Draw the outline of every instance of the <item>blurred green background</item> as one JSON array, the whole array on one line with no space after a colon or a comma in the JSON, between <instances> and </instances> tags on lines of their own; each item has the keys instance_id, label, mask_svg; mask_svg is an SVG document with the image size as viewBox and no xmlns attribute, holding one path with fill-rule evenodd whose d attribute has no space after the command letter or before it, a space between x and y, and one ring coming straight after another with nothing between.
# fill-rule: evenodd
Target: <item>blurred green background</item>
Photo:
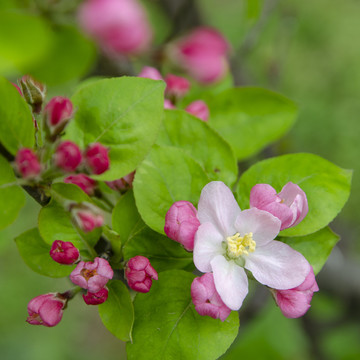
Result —
<instances>
[{"instance_id":1,"label":"blurred green background","mask_svg":"<svg viewBox=\"0 0 360 360\"><path fill-rule=\"evenodd\" d=\"M314 296L311 309L303 319L291 320L284 318L261 288L254 288L240 313L241 326L238 339L222 359L360 359L360 349L360 215L357 207L360 202L359 159L360 145L360 48L358 41L360 34L360 2L356 0L331 1L251 0L199 0L190 4L197 16L185 21L200 22L216 26L227 35L233 46L232 68L237 84L262 86L279 92L296 101L300 109L300 115L295 126L286 137L266 150L263 155L267 156L291 152L313 152L344 168L354 169L353 188L349 203L331 226L342 238L318 278L321 291ZM60 324L54 328L34 327L25 323L27 302L32 298L45 292L66 290L69 286L68 280L49 279L34 273L25 265L17 251L13 238L36 223L37 204L30 198L17 221L10 227L0 232L0 301L1 305L0 330L0 352L2 360L83 359L126 359L124 345L106 330L99 319L96 307L85 307L80 298L72 301ZM96 74L100 66L94 45L83 37L76 27L73 12L80 1L2 0L0 4L0 73L12 80L24 72L31 73L48 84L50 93L60 95L70 94L78 82L88 74ZM163 7L173 17L178 5L187 1L149 1L147 6ZM167 30L169 21L162 13L160 17L152 7L153 17L157 14L156 29L161 32ZM16 7L23 12L12 11Z\"/></svg>"}]
</instances>

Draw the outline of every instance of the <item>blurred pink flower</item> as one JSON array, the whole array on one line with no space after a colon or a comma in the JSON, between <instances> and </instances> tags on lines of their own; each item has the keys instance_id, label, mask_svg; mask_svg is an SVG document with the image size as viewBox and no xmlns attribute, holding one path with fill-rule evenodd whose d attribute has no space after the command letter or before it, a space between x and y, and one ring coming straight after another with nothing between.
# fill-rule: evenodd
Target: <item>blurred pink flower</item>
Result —
<instances>
[{"instance_id":1,"label":"blurred pink flower","mask_svg":"<svg viewBox=\"0 0 360 360\"><path fill-rule=\"evenodd\" d=\"M187 106L185 110L189 113L200 119L205 122L207 122L209 117L209 110L207 105L204 101L200 100L198 100L191 103Z\"/></svg>"},{"instance_id":2,"label":"blurred pink flower","mask_svg":"<svg viewBox=\"0 0 360 360\"><path fill-rule=\"evenodd\" d=\"M82 189L85 193L91 196L94 192L96 187L96 181L92 179L84 174L77 174L75 175L71 175L67 176L64 180L64 183L68 183L76 185Z\"/></svg>"},{"instance_id":3,"label":"blurred pink flower","mask_svg":"<svg viewBox=\"0 0 360 360\"><path fill-rule=\"evenodd\" d=\"M32 149L28 148L21 148L17 153L15 158L15 162L16 168L20 175L24 178L33 178L39 175L42 169L36 153Z\"/></svg>"}]
</instances>

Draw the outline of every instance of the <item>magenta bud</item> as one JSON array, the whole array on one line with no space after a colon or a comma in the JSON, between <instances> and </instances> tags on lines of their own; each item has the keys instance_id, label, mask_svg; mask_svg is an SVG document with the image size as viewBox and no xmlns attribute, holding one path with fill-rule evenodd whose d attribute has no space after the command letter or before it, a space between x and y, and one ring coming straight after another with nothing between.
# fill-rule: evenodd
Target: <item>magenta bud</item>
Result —
<instances>
[{"instance_id":1,"label":"magenta bud","mask_svg":"<svg viewBox=\"0 0 360 360\"><path fill-rule=\"evenodd\" d=\"M176 108L173 104L169 99L164 99L164 109L166 109L171 110Z\"/></svg>"},{"instance_id":2,"label":"magenta bud","mask_svg":"<svg viewBox=\"0 0 360 360\"><path fill-rule=\"evenodd\" d=\"M46 86L29 75L25 75L17 81L22 93L27 103L31 105L35 113L39 113L41 111L41 107L44 101L46 94Z\"/></svg>"},{"instance_id":3,"label":"magenta bud","mask_svg":"<svg viewBox=\"0 0 360 360\"><path fill-rule=\"evenodd\" d=\"M135 171L117 180L111 181L106 182L107 185L112 189L116 191L120 191L122 193L132 188L132 184L134 179L135 173Z\"/></svg>"},{"instance_id":4,"label":"magenta bud","mask_svg":"<svg viewBox=\"0 0 360 360\"><path fill-rule=\"evenodd\" d=\"M231 309L226 306L217 292L215 287L213 275L212 273L207 273L202 276L194 279L191 286L191 294L192 300L195 306L195 310L202 316L209 316L215 319L219 319L223 322L230 315Z\"/></svg>"},{"instance_id":5,"label":"magenta bud","mask_svg":"<svg viewBox=\"0 0 360 360\"><path fill-rule=\"evenodd\" d=\"M59 168L66 172L74 172L81 162L82 158L81 152L78 146L74 143L70 141L64 141L58 146L55 152L54 159L55 165Z\"/></svg>"},{"instance_id":6,"label":"magenta bud","mask_svg":"<svg viewBox=\"0 0 360 360\"><path fill-rule=\"evenodd\" d=\"M281 230L295 226L303 220L308 211L308 204L305 192L297 185L289 181L282 189L281 192L277 194L275 189L271 186L267 184L257 184L251 189L250 196L250 207L254 207L268 212L281 220Z\"/></svg>"},{"instance_id":7,"label":"magenta bud","mask_svg":"<svg viewBox=\"0 0 360 360\"><path fill-rule=\"evenodd\" d=\"M198 100L191 103L187 106L185 110L189 113L200 119L205 122L207 122L209 117L209 110L207 105L204 101L200 100Z\"/></svg>"},{"instance_id":8,"label":"magenta bud","mask_svg":"<svg viewBox=\"0 0 360 360\"><path fill-rule=\"evenodd\" d=\"M67 98L59 96L52 98L49 102L45 107L44 112L45 120L51 136L55 136L60 134L64 129L73 115L73 107L72 102Z\"/></svg>"},{"instance_id":9,"label":"magenta bud","mask_svg":"<svg viewBox=\"0 0 360 360\"><path fill-rule=\"evenodd\" d=\"M87 293L82 295L84 300L87 305L99 305L103 303L107 300L108 296L108 289L105 287L99 291L95 293L92 293L88 291Z\"/></svg>"},{"instance_id":10,"label":"magenta bud","mask_svg":"<svg viewBox=\"0 0 360 360\"><path fill-rule=\"evenodd\" d=\"M70 280L75 284L87 290L91 293L95 294L99 292L113 276L113 271L108 261L102 258L96 257L93 262L89 261L89 262L80 261L76 267L70 275Z\"/></svg>"},{"instance_id":11,"label":"magenta bud","mask_svg":"<svg viewBox=\"0 0 360 360\"><path fill-rule=\"evenodd\" d=\"M76 226L85 233L93 231L94 229L102 226L104 222L104 218L99 209L95 206L91 204L87 203L82 203L80 204L74 204L70 205L70 209L72 216L72 218Z\"/></svg>"},{"instance_id":12,"label":"magenta bud","mask_svg":"<svg viewBox=\"0 0 360 360\"><path fill-rule=\"evenodd\" d=\"M166 97L174 98L178 99L184 97L188 92L190 88L190 83L186 78L178 76L172 74L168 74L165 79L165 81L167 85L165 92Z\"/></svg>"},{"instance_id":13,"label":"magenta bud","mask_svg":"<svg viewBox=\"0 0 360 360\"><path fill-rule=\"evenodd\" d=\"M162 76L158 70L156 68L148 66L144 66L141 71L138 75L138 77L147 78L155 80L163 80Z\"/></svg>"},{"instance_id":14,"label":"magenta bud","mask_svg":"<svg viewBox=\"0 0 360 360\"><path fill-rule=\"evenodd\" d=\"M32 149L28 148L21 148L17 153L15 158L15 162L16 168L20 175L24 178L34 178L40 174L42 170L41 165L36 154Z\"/></svg>"},{"instance_id":15,"label":"magenta bud","mask_svg":"<svg viewBox=\"0 0 360 360\"><path fill-rule=\"evenodd\" d=\"M274 296L276 302L284 316L288 318L297 318L303 316L307 312L311 305L310 305L313 295L313 293L319 291L319 287L318 287L312 267L310 265L310 271L303 283L296 287L292 289L286 290L279 290L273 289L271 290Z\"/></svg>"},{"instance_id":16,"label":"magenta bud","mask_svg":"<svg viewBox=\"0 0 360 360\"><path fill-rule=\"evenodd\" d=\"M67 299L58 293L49 293L38 296L33 299L28 303L27 310L29 315L26 321L30 324L35 325L43 325L47 327L52 327L58 324L61 319L63 314L63 310L66 304Z\"/></svg>"},{"instance_id":17,"label":"magenta bud","mask_svg":"<svg viewBox=\"0 0 360 360\"><path fill-rule=\"evenodd\" d=\"M94 174L98 175L103 173L109 169L110 161L108 154L108 149L100 143L95 143L87 147L84 155L86 164L90 171Z\"/></svg>"},{"instance_id":18,"label":"magenta bud","mask_svg":"<svg viewBox=\"0 0 360 360\"><path fill-rule=\"evenodd\" d=\"M184 246L186 250L191 251L194 249L194 238L200 223L197 217L197 210L190 202L186 201L177 201L171 206L166 215L165 220L165 225L164 230L167 236L171 239L178 242Z\"/></svg>"},{"instance_id":19,"label":"magenta bud","mask_svg":"<svg viewBox=\"0 0 360 360\"><path fill-rule=\"evenodd\" d=\"M96 187L96 181L87 176L83 174L78 174L74 175L70 175L65 178L63 182L76 185L79 187L87 194L90 196L93 195Z\"/></svg>"},{"instance_id":20,"label":"magenta bud","mask_svg":"<svg viewBox=\"0 0 360 360\"><path fill-rule=\"evenodd\" d=\"M80 256L79 250L70 242L66 242L59 240L55 240L52 245L50 252L50 255L52 259L58 263L66 265L71 265L79 260Z\"/></svg>"},{"instance_id":21,"label":"magenta bud","mask_svg":"<svg viewBox=\"0 0 360 360\"><path fill-rule=\"evenodd\" d=\"M158 275L155 269L151 265L149 259L143 256L138 255L130 259L126 265L125 274L129 287L134 290L140 292L145 293L149 292L152 285L152 280L158 280Z\"/></svg>"}]
</instances>

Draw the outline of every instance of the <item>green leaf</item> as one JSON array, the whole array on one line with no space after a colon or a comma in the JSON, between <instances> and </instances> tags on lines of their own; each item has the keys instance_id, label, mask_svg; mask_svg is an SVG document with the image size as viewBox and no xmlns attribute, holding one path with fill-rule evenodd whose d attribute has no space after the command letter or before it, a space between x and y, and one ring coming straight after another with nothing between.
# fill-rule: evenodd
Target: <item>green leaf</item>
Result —
<instances>
[{"instance_id":1,"label":"green leaf","mask_svg":"<svg viewBox=\"0 0 360 360\"><path fill-rule=\"evenodd\" d=\"M290 129L294 122L297 114L297 108L293 102L283 96L265 89L249 87L235 88L224 91L222 93L204 98L208 105L210 110L210 114L209 125L219 132L223 137L232 147L238 160L242 160L258 152L271 143L279 139Z\"/></svg>"},{"instance_id":2,"label":"green leaf","mask_svg":"<svg viewBox=\"0 0 360 360\"><path fill-rule=\"evenodd\" d=\"M102 321L106 328L114 335L121 340L126 341L132 340L132 336L131 334L134 321L134 309L129 292L125 284L118 280L112 280L107 285L109 290L108 299L103 304L99 305L99 313Z\"/></svg>"},{"instance_id":3,"label":"green leaf","mask_svg":"<svg viewBox=\"0 0 360 360\"><path fill-rule=\"evenodd\" d=\"M165 216L168 210L173 203L180 200L186 200L196 205L199 199L202 188L209 182L209 180L199 164L186 154L180 150L172 147L164 147L154 146L153 150L137 169L133 185L136 202L137 207L142 218L149 227L160 233L164 233Z\"/></svg>"},{"instance_id":4,"label":"green leaf","mask_svg":"<svg viewBox=\"0 0 360 360\"><path fill-rule=\"evenodd\" d=\"M166 110L163 127L156 142L160 145L165 145L177 147L183 149L186 153L197 161L203 167L210 180L220 180L224 182L229 186L233 185L237 178L237 168L236 159L229 144L203 121L181 110Z\"/></svg>"},{"instance_id":5,"label":"green leaf","mask_svg":"<svg viewBox=\"0 0 360 360\"><path fill-rule=\"evenodd\" d=\"M301 153L286 155L268 159L257 163L250 168L242 175L238 184L237 193L241 209L249 208L249 197L251 189L254 185L261 183L269 184L275 188L277 192L280 192L283 186L290 181L299 185L301 189L305 192L308 200L309 212L303 221L295 227L284 230L279 234L282 236L301 236L313 233L323 228L336 217L348 199L350 192L351 180L352 172L341 168L322 158L312 154Z\"/></svg>"},{"instance_id":6,"label":"green leaf","mask_svg":"<svg viewBox=\"0 0 360 360\"><path fill-rule=\"evenodd\" d=\"M2 105L0 108L0 142L10 153L15 154L22 147L33 147L34 143L34 127L30 109L16 89L11 83L4 78L0 77L0 97Z\"/></svg>"},{"instance_id":7,"label":"green leaf","mask_svg":"<svg viewBox=\"0 0 360 360\"><path fill-rule=\"evenodd\" d=\"M43 241L37 228L35 228L25 232L16 238L15 241L19 251L26 264L34 271L42 275L53 277L64 277L69 275L76 266L72 266L64 265L59 264L52 259L49 254L51 246Z\"/></svg>"},{"instance_id":8,"label":"green leaf","mask_svg":"<svg viewBox=\"0 0 360 360\"><path fill-rule=\"evenodd\" d=\"M213 319L207 316L200 316L195 310L191 300L190 287L195 275L179 270L173 270L160 273L158 281L154 281L150 292L146 294L137 294L134 304L135 308L135 321L133 331L133 344L127 343L128 360L146 360L151 359L164 360L172 359L193 360L209 360L216 359L225 352L237 335L239 324L238 313L233 311L223 323L218 319Z\"/></svg>"},{"instance_id":9,"label":"green leaf","mask_svg":"<svg viewBox=\"0 0 360 360\"><path fill-rule=\"evenodd\" d=\"M60 26L55 28L50 48L47 54L42 60L37 62L30 72L38 79L46 83L48 86L60 84L79 78L85 75L95 60L95 46L79 32L75 27L67 26Z\"/></svg>"},{"instance_id":10,"label":"green leaf","mask_svg":"<svg viewBox=\"0 0 360 360\"><path fill-rule=\"evenodd\" d=\"M63 201L87 202L91 203L91 199L78 186L71 184L57 183L52 185L52 199L48 205L42 208L39 214L38 224L40 233L46 243L51 244L56 240L69 241L73 243L80 251L85 251L89 252L90 256L95 254L92 248L96 243L101 235L101 229L98 228L89 233L83 233L72 223L70 212L65 210L63 205Z\"/></svg>"},{"instance_id":11,"label":"green leaf","mask_svg":"<svg viewBox=\"0 0 360 360\"><path fill-rule=\"evenodd\" d=\"M326 227L314 233L306 236L296 237L280 237L279 240L287 244L304 255L309 262L312 266L315 274L316 274L321 270L335 245L339 241L340 237L332 231L329 227Z\"/></svg>"},{"instance_id":12,"label":"green leaf","mask_svg":"<svg viewBox=\"0 0 360 360\"><path fill-rule=\"evenodd\" d=\"M110 169L96 178L104 180L114 180L126 175L134 170L148 152L156 139L163 116L163 102L164 82L141 78L131 77L116 78L99 80L83 87L73 96L72 100L77 110L75 117L66 130L68 138L78 144L83 148L92 142L99 142L110 148Z\"/></svg>"},{"instance_id":13,"label":"green leaf","mask_svg":"<svg viewBox=\"0 0 360 360\"><path fill-rule=\"evenodd\" d=\"M21 209L25 203L25 195L21 188L16 185L16 178L12 168L8 161L1 156L0 157L0 222L0 229L4 228L11 224L17 217Z\"/></svg>"},{"instance_id":14,"label":"green leaf","mask_svg":"<svg viewBox=\"0 0 360 360\"><path fill-rule=\"evenodd\" d=\"M27 73L30 67L42 59L46 54L51 44L51 32L49 26L41 17L9 11L0 11L0 73L6 75L10 75L19 71ZM2 97L2 104L7 104Z\"/></svg>"}]
</instances>

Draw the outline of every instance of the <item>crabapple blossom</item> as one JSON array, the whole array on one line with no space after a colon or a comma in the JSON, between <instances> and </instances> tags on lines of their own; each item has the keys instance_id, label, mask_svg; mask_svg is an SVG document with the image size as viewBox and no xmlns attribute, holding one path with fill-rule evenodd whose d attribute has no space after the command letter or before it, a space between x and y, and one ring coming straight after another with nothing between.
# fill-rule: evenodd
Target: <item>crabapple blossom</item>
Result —
<instances>
[{"instance_id":1,"label":"crabapple blossom","mask_svg":"<svg viewBox=\"0 0 360 360\"><path fill-rule=\"evenodd\" d=\"M92 293L88 291L87 293L82 295L84 300L87 305L98 305L103 303L107 300L108 296L108 289L105 287L104 286L101 290L95 293Z\"/></svg>"},{"instance_id":2,"label":"crabapple blossom","mask_svg":"<svg viewBox=\"0 0 360 360\"><path fill-rule=\"evenodd\" d=\"M71 175L67 176L64 180L64 183L67 183L76 185L82 189L85 193L89 195L93 195L96 187L96 181L92 179L84 174L77 174L75 175Z\"/></svg>"},{"instance_id":3,"label":"crabapple blossom","mask_svg":"<svg viewBox=\"0 0 360 360\"><path fill-rule=\"evenodd\" d=\"M215 287L223 302L232 310L239 310L248 291L248 281L245 269L251 272L254 278L259 282L269 287L281 290L290 289L302 284L309 272L309 264L301 254L282 242L273 240L280 231L281 221L268 212L254 208L247 210L241 211L230 189L223 183L219 181L212 181L203 188L199 201L197 217L201 224L196 233L194 245L194 264L201 272L213 272Z\"/></svg>"},{"instance_id":4,"label":"crabapple blossom","mask_svg":"<svg viewBox=\"0 0 360 360\"><path fill-rule=\"evenodd\" d=\"M277 194L275 189L271 186L267 184L257 184L251 189L250 196L250 207L260 209L268 212L275 216L281 220L281 230L294 226L301 222L308 212L308 204L305 192L297 185L289 181L282 189L280 193Z\"/></svg>"},{"instance_id":5,"label":"crabapple blossom","mask_svg":"<svg viewBox=\"0 0 360 360\"><path fill-rule=\"evenodd\" d=\"M67 98L59 96L56 96L50 100L48 104L44 107L44 114L46 123L51 135L57 135L61 133L64 129L73 115L73 106L71 101Z\"/></svg>"},{"instance_id":6,"label":"crabapple blossom","mask_svg":"<svg viewBox=\"0 0 360 360\"><path fill-rule=\"evenodd\" d=\"M184 246L187 251L192 251L194 247L194 240L195 234L201 224L197 218L197 211L195 207L190 202L186 201L176 201L170 208L167 212L165 219L165 223L164 230L167 236L173 240L178 242Z\"/></svg>"},{"instance_id":7,"label":"crabapple blossom","mask_svg":"<svg viewBox=\"0 0 360 360\"><path fill-rule=\"evenodd\" d=\"M205 122L207 122L209 117L209 109L207 105L204 101L200 100L196 100L188 105L185 110L186 111L191 114Z\"/></svg>"},{"instance_id":8,"label":"crabapple blossom","mask_svg":"<svg viewBox=\"0 0 360 360\"><path fill-rule=\"evenodd\" d=\"M181 98L186 95L190 88L190 83L186 78L178 76L172 74L168 74L165 78L165 83L166 81L167 86L165 90L165 94L167 97L174 98Z\"/></svg>"},{"instance_id":9,"label":"crabapple blossom","mask_svg":"<svg viewBox=\"0 0 360 360\"><path fill-rule=\"evenodd\" d=\"M21 148L17 153L15 159L15 164L17 170L23 178L29 178L27 179L33 178L37 176L41 173L42 168L40 163L36 154L32 149L28 148Z\"/></svg>"},{"instance_id":10,"label":"crabapple blossom","mask_svg":"<svg viewBox=\"0 0 360 360\"><path fill-rule=\"evenodd\" d=\"M124 192L127 190L132 188L132 184L134 179L135 173L135 171L119 179L112 181L107 181L106 184L112 189L116 191Z\"/></svg>"},{"instance_id":11,"label":"crabapple blossom","mask_svg":"<svg viewBox=\"0 0 360 360\"><path fill-rule=\"evenodd\" d=\"M83 202L84 203L74 205L70 205L70 209L73 221L77 227L85 233L93 231L94 229L102 226L104 222L104 218L99 209L95 206L89 203Z\"/></svg>"},{"instance_id":12,"label":"crabapple blossom","mask_svg":"<svg viewBox=\"0 0 360 360\"><path fill-rule=\"evenodd\" d=\"M55 165L59 168L67 172L71 172L76 170L76 168L81 164L82 158L81 152L78 146L74 143L70 141L64 141L60 143L55 152L54 159Z\"/></svg>"},{"instance_id":13,"label":"crabapple blossom","mask_svg":"<svg viewBox=\"0 0 360 360\"><path fill-rule=\"evenodd\" d=\"M75 284L87 290L92 293L98 293L106 284L113 276L113 271L110 265L107 260L102 258L96 257L93 262L91 261L88 262L80 261L76 267L70 275L70 280Z\"/></svg>"},{"instance_id":14,"label":"crabapple blossom","mask_svg":"<svg viewBox=\"0 0 360 360\"><path fill-rule=\"evenodd\" d=\"M155 269L151 265L149 259L143 256L138 255L130 259L126 265L125 274L129 287L134 290L140 292L145 293L149 292L152 285L152 280L158 280L158 275Z\"/></svg>"},{"instance_id":15,"label":"crabapple blossom","mask_svg":"<svg viewBox=\"0 0 360 360\"><path fill-rule=\"evenodd\" d=\"M307 312L311 305L310 305L313 295L313 293L319 291L319 287L318 287L312 267L310 265L310 271L303 283L296 287L291 289L285 290L281 290L271 289L275 300L281 311L285 317L290 318L297 318L303 316Z\"/></svg>"},{"instance_id":16,"label":"crabapple blossom","mask_svg":"<svg viewBox=\"0 0 360 360\"><path fill-rule=\"evenodd\" d=\"M58 293L49 293L38 296L34 298L28 303L27 310L29 315L26 321L30 324L35 325L43 325L47 327L52 327L56 325L62 320L63 310L66 304L67 299Z\"/></svg>"},{"instance_id":17,"label":"crabapple blossom","mask_svg":"<svg viewBox=\"0 0 360 360\"><path fill-rule=\"evenodd\" d=\"M70 265L74 263L78 260L79 260L80 256L79 250L70 242L66 242L59 240L55 240L52 245L50 252L50 255L52 259L58 263L66 265Z\"/></svg>"},{"instance_id":18,"label":"crabapple blossom","mask_svg":"<svg viewBox=\"0 0 360 360\"><path fill-rule=\"evenodd\" d=\"M148 66L144 66L141 71L138 75L138 77L147 78L155 80L163 80L163 78L159 71L156 68Z\"/></svg>"},{"instance_id":19,"label":"crabapple blossom","mask_svg":"<svg viewBox=\"0 0 360 360\"><path fill-rule=\"evenodd\" d=\"M90 145L89 145L85 152L84 156L86 165L92 173L98 175L104 173L109 168L110 162L108 153L108 149L100 143L95 143Z\"/></svg>"},{"instance_id":20,"label":"crabapple blossom","mask_svg":"<svg viewBox=\"0 0 360 360\"><path fill-rule=\"evenodd\" d=\"M212 273L207 273L199 277L195 278L192 283L191 288L191 294L192 300L195 306L195 310L201 315L203 316L207 315L215 319L219 318L222 322L231 314L231 309L226 306L217 292L215 287L213 275Z\"/></svg>"}]
</instances>

